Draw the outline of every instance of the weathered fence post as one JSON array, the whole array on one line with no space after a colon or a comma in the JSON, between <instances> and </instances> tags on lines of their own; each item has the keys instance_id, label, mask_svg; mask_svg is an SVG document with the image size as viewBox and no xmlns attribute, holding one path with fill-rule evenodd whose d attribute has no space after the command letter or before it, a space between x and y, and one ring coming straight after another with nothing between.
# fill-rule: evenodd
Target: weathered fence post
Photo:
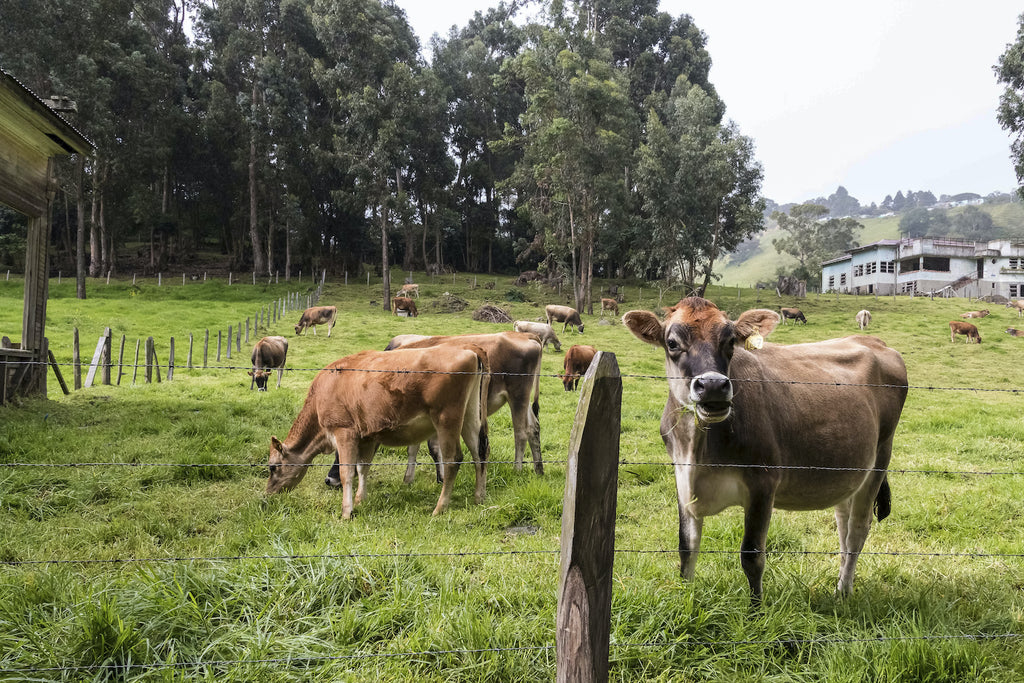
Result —
<instances>
[{"instance_id":1,"label":"weathered fence post","mask_svg":"<svg viewBox=\"0 0 1024 683\"><path fill-rule=\"evenodd\" d=\"M171 337L169 347L169 358L167 376L167 381L169 382L173 380L173 375L175 363L175 342L174 337Z\"/></svg>"},{"instance_id":2,"label":"weathered fence post","mask_svg":"<svg viewBox=\"0 0 1024 683\"><path fill-rule=\"evenodd\" d=\"M134 385L136 384L139 364L140 340L137 339L135 347L134 361L132 383Z\"/></svg>"},{"instance_id":3,"label":"weathered fence post","mask_svg":"<svg viewBox=\"0 0 1024 683\"><path fill-rule=\"evenodd\" d=\"M217 351L216 361L219 363L221 362L222 341L223 333L221 330L218 330Z\"/></svg>"},{"instance_id":4,"label":"weathered fence post","mask_svg":"<svg viewBox=\"0 0 1024 683\"><path fill-rule=\"evenodd\" d=\"M126 340L126 335L122 333L122 337L119 351L118 364L117 385L120 386L121 380L124 374L123 366L123 362L124 352Z\"/></svg>"},{"instance_id":5,"label":"weathered fence post","mask_svg":"<svg viewBox=\"0 0 1024 683\"><path fill-rule=\"evenodd\" d=\"M604 682L608 680L608 662L611 621L611 604L622 385L615 354L599 351L585 376L571 435L567 464L561 535L561 556L556 623L557 682L562 683Z\"/></svg>"},{"instance_id":6,"label":"weathered fence post","mask_svg":"<svg viewBox=\"0 0 1024 683\"><path fill-rule=\"evenodd\" d=\"M242 326L240 321L235 331L237 332L236 337L236 351L240 353L241 352L242 334Z\"/></svg>"},{"instance_id":7,"label":"weathered fence post","mask_svg":"<svg viewBox=\"0 0 1024 683\"><path fill-rule=\"evenodd\" d=\"M226 354L226 359L231 359L232 343L232 327L230 324L228 327L227 339Z\"/></svg>"},{"instance_id":8,"label":"weathered fence post","mask_svg":"<svg viewBox=\"0 0 1024 683\"><path fill-rule=\"evenodd\" d=\"M193 333L189 333L189 342L187 360L187 369L193 369L193 344L194 340Z\"/></svg>"},{"instance_id":9,"label":"weathered fence post","mask_svg":"<svg viewBox=\"0 0 1024 683\"><path fill-rule=\"evenodd\" d=\"M111 383L111 359L112 351L111 330L108 326L104 333L104 343L102 357L102 384L109 386Z\"/></svg>"},{"instance_id":10,"label":"weathered fence post","mask_svg":"<svg viewBox=\"0 0 1024 683\"><path fill-rule=\"evenodd\" d=\"M76 326L73 330L73 363L74 385L75 390L80 390L82 387L80 348L79 332Z\"/></svg>"},{"instance_id":11,"label":"weathered fence post","mask_svg":"<svg viewBox=\"0 0 1024 683\"><path fill-rule=\"evenodd\" d=\"M155 355L154 344L154 338L151 336L146 339L146 363L145 380L147 384L152 382L154 359Z\"/></svg>"},{"instance_id":12,"label":"weathered fence post","mask_svg":"<svg viewBox=\"0 0 1024 683\"><path fill-rule=\"evenodd\" d=\"M208 360L209 338L210 336L208 328L205 331L204 343L203 356L203 367L204 369L208 367Z\"/></svg>"}]
</instances>

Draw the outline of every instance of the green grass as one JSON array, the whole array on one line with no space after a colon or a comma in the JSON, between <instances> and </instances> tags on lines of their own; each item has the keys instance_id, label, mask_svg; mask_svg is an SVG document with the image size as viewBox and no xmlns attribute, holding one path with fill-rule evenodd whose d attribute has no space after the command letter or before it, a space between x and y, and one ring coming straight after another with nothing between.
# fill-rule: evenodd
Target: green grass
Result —
<instances>
[{"instance_id":1,"label":"green grass","mask_svg":"<svg viewBox=\"0 0 1024 683\"><path fill-rule=\"evenodd\" d=\"M543 360L541 419L546 476L512 470L511 422L505 409L491 419L492 461L486 503L473 505L471 468L460 471L449 512L430 517L438 493L430 466L421 467L411 488L401 485L405 452L388 448L372 470L368 498L351 521L342 521L339 492L323 487L327 456L293 492L264 499L269 436L286 434L316 370L341 355L383 346L393 334L495 331L507 327L474 322L470 312L484 300L509 307L514 318L537 318L556 294L537 285L519 289L526 302L505 302L512 278L476 276L494 289L470 288L474 275L432 279L417 273L422 292L418 319L397 318L381 311L379 285L328 283L321 302L339 305L339 323L332 336L293 336L296 311L261 332L290 337L289 369L281 389L252 393L244 368L249 348L204 370L183 367L184 339L224 330L281 296L310 286L164 282L164 287L89 280L89 299L74 300L74 283L52 284L47 330L52 348L70 382L71 327L78 327L86 357L107 325L133 349L135 340L154 336L162 364L175 336L179 365L173 382L97 386L62 396L51 375L49 397L0 409L0 462L47 466L0 466L0 666L0 680L319 680L536 681L555 677L554 628L565 457L578 394L564 392L556 377L562 358L550 346ZM795 343L854 333L854 312L868 307L875 317L870 331L905 354L912 388L898 433L892 465L893 515L872 529L851 599L834 598L837 540L831 511L777 513L770 531L764 608L752 614L738 556L743 514L736 508L708 520L695 582L679 581L674 483L657 427L667 390L660 353L636 341L621 324L605 325L585 314L586 334L560 334L563 344L584 342L616 353L624 378L611 655L613 680L738 681L1015 681L1024 676L1024 640L984 637L1024 632L1022 501L1024 437L1021 394L1002 390L1024 388L1023 341L1001 333L1017 320L1004 308L979 321L983 345L950 344L947 323L974 305L962 300L814 296L799 302L745 289L716 288L710 296L734 315L748 308L797 304L809 323L779 327L769 341ZM21 285L0 281L0 334L21 329ZM657 288L629 285L625 309L657 307ZM447 291L472 302L464 313L440 314L433 305ZM59 669L20 675L13 669Z\"/></svg>"}]
</instances>

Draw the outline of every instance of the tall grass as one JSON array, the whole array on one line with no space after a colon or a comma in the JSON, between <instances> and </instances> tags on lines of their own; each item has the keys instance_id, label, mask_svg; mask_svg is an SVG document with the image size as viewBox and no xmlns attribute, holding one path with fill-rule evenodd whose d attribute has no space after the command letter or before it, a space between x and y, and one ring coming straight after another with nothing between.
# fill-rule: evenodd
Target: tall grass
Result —
<instances>
[{"instance_id":1,"label":"tall grass","mask_svg":"<svg viewBox=\"0 0 1024 683\"><path fill-rule=\"evenodd\" d=\"M462 468L448 513L430 517L437 493L432 468L424 464L411 487L403 487L404 451L385 448L372 471L368 497L351 521L342 521L339 493L321 484L330 458L324 456L294 492L264 499L268 437L286 434L316 370L341 355L383 346L393 334L491 331L504 328L471 320L471 310L486 300L509 307L514 318L537 318L558 295L536 284L519 290L526 302L505 302L512 279L476 276L494 289L471 289L474 275L438 280L421 275L420 318L398 318L381 311L378 285L328 283L322 302L339 305L339 324L331 338L292 335L295 311L261 334L285 334L292 341L283 388L251 393L242 356L204 370L179 367L172 382L94 387L63 397L50 382L50 398L0 408L0 680L319 680L536 681L554 677L554 618L564 464L578 394L564 392L556 377L562 358L549 347L543 362L541 416L545 476L512 470L511 422L505 409L491 418L492 461L486 502L472 504L472 476ZM809 324L779 327L770 341L795 343L855 333L854 313L865 306L874 314L871 332L904 353L912 387L897 437L892 465L893 515L872 529L852 598L835 598L838 544L831 512L777 512L770 530L764 607L752 613L738 557L743 515L735 508L707 521L696 580L686 585L678 577L675 489L657 427L667 391L661 354L633 339L620 323L604 325L588 315L585 335L560 334L563 344L587 343L616 353L624 377L611 654L614 680L932 681L1021 680L1024 649L1022 618L1022 476L1024 343L1001 332L1016 321L1005 308L980 321L983 345L950 344L947 323L974 305L958 300L821 296L793 302L750 290L720 288L710 296L734 315L748 308L798 304ZM154 336L163 363L169 338L225 329L296 286L165 282L163 287L90 280L90 299L78 301L66 283L52 286L47 332L59 363L69 363L71 327L79 327L85 349L110 325L130 340ZM21 287L0 281L0 333L21 329ZM657 289L630 285L625 309L657 307ZM441 314L433 305L447 291L472 302L466 312Z\"/></svg>"}]
</instances>

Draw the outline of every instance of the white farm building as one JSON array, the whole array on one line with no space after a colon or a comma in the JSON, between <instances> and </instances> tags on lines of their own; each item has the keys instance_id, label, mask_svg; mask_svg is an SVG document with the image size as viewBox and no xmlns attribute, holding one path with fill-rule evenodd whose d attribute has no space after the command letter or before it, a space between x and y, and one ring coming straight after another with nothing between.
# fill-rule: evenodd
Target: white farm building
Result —
<instances>
[{"instance_id":1,"label":"white farm building","mask_svg":"<svg viewBox=\"0 0 1024 683\"><path fill-rule=\"evenodd\" d=\"M822 264L822 290L842 293L890 295L895 294L934 294L979 297L996 295L1013 299L1024 298L1024 241L1010 240L997 240L982 242L951 238L926 238L884 240L853 249Z\"/></svg>"}]
</instances>

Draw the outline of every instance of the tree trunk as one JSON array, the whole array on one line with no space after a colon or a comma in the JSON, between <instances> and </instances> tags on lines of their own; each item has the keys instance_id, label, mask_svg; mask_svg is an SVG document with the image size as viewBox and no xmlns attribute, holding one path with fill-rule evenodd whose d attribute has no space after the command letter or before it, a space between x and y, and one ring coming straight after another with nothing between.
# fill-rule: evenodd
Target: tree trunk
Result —
<instances>
[{"instance_id":1,"label":"tree trunk","mask_svg":"<svg viewBox=\"0 0 1024 683\"><path fill-rule=\"evenodd\" d=\"M98 230L98 200L100 176L99 167L99 163L94 166L92 177L93 185L93 190L90 209L90 259L88 271L90 277L98 277L102 261L100 236Z\"/></svg>"},{"instance_id":2,"label":"tree trunk","mask_svg":"<svg viewBox=\"0 0 1024 683\"><path fill-rule=\"evenodd\" d=\"M256 130L254 121L250 136L250 153L248 171L248 187L250 199L249 214L249 231L252 250L254 271L263 273L266 269L264 262L264 257L258 229L257 194L257 175L256 171L257 161ZM254 81L252 92L252 103L254 108L258 95L257 88Z\"/></svg>"},{"instance_id":3,"label":"tree trunk","mask_svg":"<svg viewBox=\"0 0 1024 683\"><path fill-rule=\"evenodd\" d=\"M76 205L77 209L76 261L76 298L81 299L86 299L86 274L85 251L85 207L83 187L84 183L84 167L85 163L84 156L80 154L78 163L77 176L78 174Z\"/></svg>"},{"instance_id":4,"label":"tree trunk","mask_svg":"<svg viewBox=\"0 0 1024 683\"><path fill-rule=\"evenodd\" d=\"M387 311L391 310L390 268L389 263L388 246L389 248L387 210L382 205L380 213L381 241L382 241L382 276L383 280L382 287L383 309Z\"/></svg>"}]
</instances>

